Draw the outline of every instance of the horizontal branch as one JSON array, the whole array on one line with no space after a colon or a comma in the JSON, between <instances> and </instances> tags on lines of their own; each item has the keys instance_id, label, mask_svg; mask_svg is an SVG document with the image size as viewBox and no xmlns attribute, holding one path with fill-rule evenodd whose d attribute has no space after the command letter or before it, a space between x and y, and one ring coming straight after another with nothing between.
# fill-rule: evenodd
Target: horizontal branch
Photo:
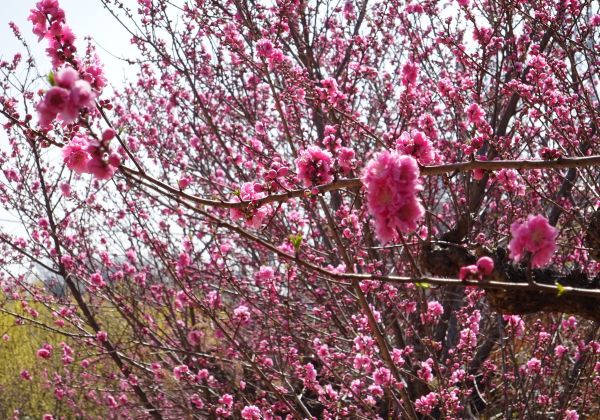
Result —
<instances>
[{"instance_id":1,"label":"horizontal branch","mask_svg":"<svg viewBox=\"0 0 600 420\"><path fill-rule=\"evenodd\" d=\"M226 201L207 199L188 194L179 189L170 186L144 173L122 165L121 169L127 175L148 181L165 192L193 202L199 204L211 207L230 208L245 208L252 205L257 207L274 202L284 202L294 198L322 194L331 191L352 188L357 188L362 186L361 178L353 178L337 180L330 183L308 188L291 190L284 193L271 194L263 198L252 201ZM473 161L427 166L422 166L420 172L422 176L432 176L455 172L467 172L477 169L490 171L504 169L555 169L600 166L600 155L585 157L569 157L552 160L511 160Z\"/></svg>"}]
</instances>

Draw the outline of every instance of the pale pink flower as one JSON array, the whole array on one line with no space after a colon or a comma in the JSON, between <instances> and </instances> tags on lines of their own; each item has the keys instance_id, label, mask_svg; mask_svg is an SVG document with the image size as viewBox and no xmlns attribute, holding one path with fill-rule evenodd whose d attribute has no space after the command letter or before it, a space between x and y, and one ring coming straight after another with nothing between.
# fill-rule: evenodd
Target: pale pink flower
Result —
<instances>
[{"instance_id":1,"label":"pale pink flower","mask_svg":"<svg viewBox=\"0 0 600 420\"><path fill-rule=\"evenodd\" d=\"M193 346L196 346L200 344L202 339L204 335L202 331L198 330L192 330L188 332L187 337L188 342Z\"/></svg>"},{"instance_id":2,"label":"pale pink flower","mask_svg":"<svg viewBox=\"0 0 600 420\"><path fill-rule=\"evenodd\" d=\"M459 273L459 279L463 281L468 280L469 280L475 277L479 278L479 271L477 265L467 265L469 266L464 266L460 268Z\"/></svg>"},{"instance_id":3,"label":"pale pink flower","mask_svg":"<svg viewBox=\"0 0 600 420\"><path fill-rule=\"evenodd\" d=\"M332 157L331 153L316 146L310 146L306 149L299 153L299 157L295 161L297 168L297 178L307 187L314 185L319 185L328 183L333 180L332 169Z\"/></svg>"},{"instance_id":4,"label":"pale pink flower","mask_svg":"<svg viewBox=\"0 0 600 420\"><path fill-rule=\"evenodd\" d=\"M415 405L415 410L422 414L428 415L437 407L439 399L439 394L434 392L430 392L430 393L421 397L416 400Z\"/></svg>"},{"instance_id":5,"label":"pale pink flower","mask_svg":"<svg viewBox=\"0 0 600 420\"><path fill-rule=\"evenodd\" d=\"M90 283L95 286L99 288L102 288L106 286L106 284L103 279L102 275L99 273L93 273L90 277Z\"/></svg>"},{"instance_id":6,"label":"pale pink flower","mask_svg":"<svg viewBox=\"0 0 600 420\"><path fill-rule=\"evenodd\" d=\"M348 175L354 168L356 162L355 159L355 153L352 149L345 147L340 147L337 151L337 160L341 171L344 175Z\"/></svg>"},{"instance_id":7,"label":"pale pink flower","mask_svg":"<svg viewBox=\"0 0 600 420\"><path fill-rule=\"evenodd\" d=\"M572 410L568 409L569 410L565 410L563 418L563 420L578 420L579 418L579 416L576 410Z\"/></svg>"},{"instance_id":8,"label":"pale pink flower","mask_svg":"<svg viewBox=\"0 0 600 420\"><path fill-rule=\"evenodd\" d=\"M48 359L51 357L52 353L50 349L45 347L43 347L37 351L37 356L40 358L44 359Z\"/></svg>"},{"instance_id":9,"label":"pale pink flower","mask_svg":"<svg viewBox=\"0 0 600 420\"><path fill-rule=\"evenodd\" d=\"M367 191L366 195L368 210L374 218L376 233L381 242L386 243L396 238L398 230L405 233L413 231L417 228L417 222L424 215L424 210L416 195L422 188L419 178L419 170L416 160L410 156L402 156L395 152L382 151L368 162L364 171L362 179Z\"/></svg>"},{"instance_id":10,"label":"pale pink flower","mask_svg":"<svg viewBox=\"0 0 600 420\"><path fill-rule=\"evenodd\" d=\"M533 356L526 364L526 372L531 375L533 375L539 373L541 369L541 361Z\"/></svg>"},{"instance_id":11,"label":"pale pink flower","mask_svg":"<svg viewBox=\"0 0 600 420\"><path fill-rule=\"evenodd\" d=\"M243 325L249 323L251 315L248 307L244 305L241 305L234 309L234 319L235 319Z\"/></svg>"},{"instance_id":12,"label":"pale pink flower","mask_svg":"<svg viewBox=\"0 0 600 420\"><path fill-rule=\"evenodd\" d=\"M173 375L175 379L180 380L186 375L189 373L189 367L186 365L179 365L173 368Z\"/></svg>"},{"instance_id":13,"label":"pale pink flower","mask_svg":"<svg viewBox=\"0 0 600 420\"><path fill-rule=\"evenodd\" d=\"M54 79L56 85L62 88L70 90L73 86L75 82L79 79L79 75L77 71L71 67L67 66L60 70L55 74Z\"/></svg>"},{"instance_id":14,"label":"pale pink flower","mask_svg":"<svg viewBox=\"0 0 600 420\"><path fill-rule=\"evenodd\" d=\"M268 205L257 207L251 202L261 199L267 195L261 190L262 186L257 183L250 182L242 184L240 188L239 195L233 199L236 201L250 202L247 208L232 208L230 211L230 216L233 220L244 219L247 225L254 228L259 228L262 224L264 220L270 213L271 207Z\"/></svg>"},{"instance_id":15,"label":"pale pink flower","mask_svg":"<svg viewBox=\"0 0 600 420\"><path fill-rule=\"evenodd\" d=\"M551 260L552 256L556 250L556 239L558 235L557 229L550 225L545 217L540 215L529 215L526 221L522 223L516 222L511 225L511 232L512 238L508 246L510 253L510 257L517 262L521 260L527 253L531 253L531 263L534 268L542 267L548 264Z\"/></svg>"}]
</instances>

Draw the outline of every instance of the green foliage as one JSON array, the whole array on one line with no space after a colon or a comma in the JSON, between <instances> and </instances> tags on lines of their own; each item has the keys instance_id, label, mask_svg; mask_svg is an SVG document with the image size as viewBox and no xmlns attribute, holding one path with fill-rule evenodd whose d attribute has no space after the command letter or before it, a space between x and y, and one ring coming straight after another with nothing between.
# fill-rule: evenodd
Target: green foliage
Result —
<instances>
[{"instance_id":1,"label":"green foliage","mask_svg":"<svg viewBox=\"0 0 600 420\"><path fill-rule=\"evenodd\" d=\"M40 418L45 413L55 412L56 402L51 389L46 387L45 371L51 361L40 361L35 354L42 344L47 342L56 347L62 339L60 335L27 324L17 325L13 316L5 313L0 313L0 336L5 336L0 341L0 418L10 418L16 410L24 417ZM17 304L7 304L3 307L12 312L23 314ZM21 379L20 372L27 369L32 376L31 380Z\"/></svg>"}]
</instances>

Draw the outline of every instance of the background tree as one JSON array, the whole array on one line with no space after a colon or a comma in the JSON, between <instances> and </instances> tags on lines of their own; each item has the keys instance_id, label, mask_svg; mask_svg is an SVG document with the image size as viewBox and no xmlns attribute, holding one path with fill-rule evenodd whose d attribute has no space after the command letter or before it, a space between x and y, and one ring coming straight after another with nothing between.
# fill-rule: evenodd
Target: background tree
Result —
<instances>
[{"instance_id":1,"label":"background tree","mask_svg":"<svg viewBox=\"0 0 600 420\"><path fill-rule=\"evenodd\" d=\"M600 6L592 1L354 1L276 2L139 0L133 8L114 0L101 0L140 51L127 86L111 93L93 45L80 52L57 0L41 0L31 11L32 30L47 47L49 61L38 65L27 55L2 63L0 110L11 147L0 158L4 176L0 191L2 206L20 216L27 237L2 233L4 312L11 314L12 301L23 302L19 322L70 337L68 354L40 341L36 356L54 374L53 386L74 416L104 412L114 416L165 418L579 418L598 412L598 320L599 189L598 85ZM31 279L40 265L67 293L55 294ZM27 51L27 37L14 24L12 29ZM54 319L39 319L38 306L46 309Z\"/></svg>"}]
</instances>

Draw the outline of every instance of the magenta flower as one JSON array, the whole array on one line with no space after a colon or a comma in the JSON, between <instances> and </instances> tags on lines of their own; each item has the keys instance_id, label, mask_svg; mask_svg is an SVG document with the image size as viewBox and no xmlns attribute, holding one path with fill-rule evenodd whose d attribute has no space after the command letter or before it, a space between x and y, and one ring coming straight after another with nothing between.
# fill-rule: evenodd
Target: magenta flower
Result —
<instances>
[{"instance_id":1,"label":"magenta flower","mask_svg":"<svg viewBox=\"0 0 600 420\"><path fill-rule=\"evenodd\" d=\"M232 208L230 211L230 216L233 220L244 219L247 225L254 228L258 228L262 225L263 221L269 214L271 210L271 206L265 205L258 207L251 205L249 207L244 209L238 208ZM267 196L261 189L261 184L250 182L242 184L240 190L239 197L235 197L235 201L252 202Z\"/></svg>"},{"instance_id":2,"label":"magenta flower","mask_svg":"<svg viewBox=\"0 0 600 420\"><path fill-rule=\"evenodd\" d=\"M422 188L419 178L419 170L416 160L410 156L401 156L396 152L383 151L368 162L363 174L363 182L367 190L367 204L370 214L374 217L376 233L381 242L386 243L397 237L397 230L406 233L416 230L418 220L422 218L424 210L416 195Z\"/></svg>"},{"instance_id":3,"label":"magenta flower","mask_svg":"<svg viewBox=\"0 0 600 420\"><path fill-rule=\"evenodd\" d=\"M310 146L305 150L300 152L299 156L295 161L297 168L297 178L307 187L314 185L319 185L328 183L333 180L332 169L332 157L331 153L316 146Z\"/></svg>"},{"instance_id":4,"label":"magenta flower","mask_svg":"<svg viewBox=\"0 0 600 420\"><path fill-rule=\"evenodd\" d=\"M543 267L549 263L556 249L556 239L558 235L558 231L548 223L547 219L540 215L530 215L525 222L521 223L516 222L511 225L511 229L512 239L509 244L510 256L516 262L520 261L527 253L531 253L531 263L534 268Z\"/></svg>"},{"instance_id":5,"label":"magenta flower","mask_svg":"<svg viewBox=\"0 0 600 420\"><path fill-rule=\"evenodd\" d=\"M51 350L45 347L40 349L37 352L37 356L40 358L45 359L49 359L51 356L52 355Z\"/></svg>"}]
</instances>

